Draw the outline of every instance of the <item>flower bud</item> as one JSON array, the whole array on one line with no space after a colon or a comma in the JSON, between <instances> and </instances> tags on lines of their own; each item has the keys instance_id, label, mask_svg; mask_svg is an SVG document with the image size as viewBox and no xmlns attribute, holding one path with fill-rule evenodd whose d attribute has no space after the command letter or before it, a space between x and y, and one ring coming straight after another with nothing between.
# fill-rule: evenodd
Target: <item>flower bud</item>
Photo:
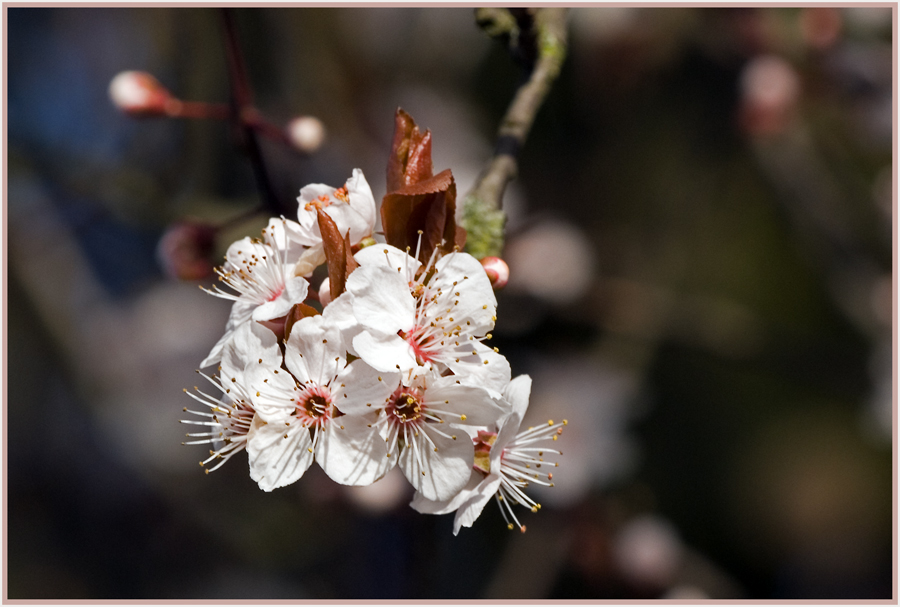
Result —
<instances>
[{"instance_id":1,"label":"flower bud","mask_svg":"<svg viewBox=\"0 0 900 607\"><path fill-rule=\"evenodd\" d=\"M111 81L108 89L110 97L115 106L124 112L136 116L157 116L166 114L166 105L175 98L151 75L145 72L135 71L124 71L116 75Z\"/></svg>"},{"instance_id":2,"label":"flower bud","mask_svg":"<svg viewBox=\"0 0 900 607\"><path fill-rule=\"evenodd\" d=\"M320 302L323 307L329 304L332 300L330 289L330 280L327 276L321 284L318 293Z\"/></svg>"},{"instance_id":3,"label":"flower bud","mask_svg":"<svg viewBox=\"0 0 900 607\"><path fill-rule=\"evenodd\" d=\"M776 135L785 131L790 124L796 112L801 91L800 79L795 69L783 58L773 55L762 55L754 58L747 63L742 72L740 81L741 93L740 119L744 130L754 136Z\"/></svg>"},{"instance_id":4,"label":"flower bud","mask_svg":"<svg viewBox=\"0 0 900 607\"><path fill-rule=\"evenodd\" d=\"M490 256L482 259L481 262L494 290L499 290L506 286L509 278L509 268L506 262L502 258Z\"/></svg>"},{"instance_id":5,"label":"flower bud","mask_svg":"<svg viewBox=\"0 0 900 607\"><path fill-rule=\"evenodd\" d=\"M213 274L214 265L210 259L215 242L216 228L208 224L185 221L176 223L169 227L160 240L157 247L157 258L165 274L171 278L183 280L200 280Z\"/></svg>"},{"instance_id":6,"label":"flower bud","mask_svg":"<svg viewBox=\"0 0 900 607\"><path fill-rule=\"evenodd\" d=\"M310 116L302 116L293 119L288 124L286 128L288 139L295 148L305 153L312 153L319 149L325 139L325 128L322 122L317 118Z\"/></svg>"}]
</instances>

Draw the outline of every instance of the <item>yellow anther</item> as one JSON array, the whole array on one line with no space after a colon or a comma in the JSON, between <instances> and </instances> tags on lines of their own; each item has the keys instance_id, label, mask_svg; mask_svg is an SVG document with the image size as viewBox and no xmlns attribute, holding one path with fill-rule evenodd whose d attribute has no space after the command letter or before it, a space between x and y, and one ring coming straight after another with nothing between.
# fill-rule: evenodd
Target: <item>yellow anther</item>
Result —
<instances>
[{"instance_id":1,"label":"yellow anther","mask_svg":"<svg viewBox=\"0 0 900 607\"><path fill-rule=\"evenodd\" d=\"M567 423L567 419L564 419L563 421L563 425L567 425L568 421Z\"/></svg>"},{"instance_id":2,"label":"yellow anther","mask_svg":"<svg viewBox=\"0 0 900 607\"><path fill-rule=\"evenodd\" d=\"M514 525L511 523L508 524L508 529L511 530L515 529L514 528Z\"/></svg>"},{"instance_id":3,"label":"yellow anther","mask_svg":"<svg viewBox=\"0 0 900 607\"><path fill-rule=\"evenodd\" d=\"M464 414L463 413L460 417L461 421L465 421L467 418L468 417Z\"/></svg>"},{"instance_id":4,"label":"yellow anther","mask_svg":"<svg viewBox=\"0 0 900 607\"><path fill-rule=\"evenodd\" d=\"M548 425L551 426L553 425L553 420L548 420Z\"/></svg>"}]
</instances>

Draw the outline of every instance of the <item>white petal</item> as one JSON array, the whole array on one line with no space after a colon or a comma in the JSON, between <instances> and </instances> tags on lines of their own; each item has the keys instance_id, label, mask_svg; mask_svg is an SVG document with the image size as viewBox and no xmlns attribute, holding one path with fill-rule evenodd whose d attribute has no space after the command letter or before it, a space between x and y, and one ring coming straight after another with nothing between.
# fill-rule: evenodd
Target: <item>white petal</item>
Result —
<instances>
[{"instance_id":1,"label":"white petal","mask_svg":"<svg viewBox=\"0 0 900 607\"><path fill-rule=\"evenodd\" d=\"M283 259L287 261L296 259L300 257L304 254L306 248L290 237L295 228L300 227L294 222L281 217L270 219L264 232L266 242L271 246L280 250Z\"/></svg>"},{"instance_id":2,"label":"white petal","mask_svg":"<svg viewBox=\"0 0 900 607\"><path fill-rule=\"evenodd\" d=\"M499 475L489 475L468 495L466 500L458 506L456 515L454 521L454 535L457 535L461 527L471 527L480 515L488 501L495 495L499 488L501 480Z\"/></svg>"},{"instance_id":3,"label":"white petal","mask_svg":"<svg viewBox=\"0 0 900 607\"><path fill-rule=\"evenodd\" d=\"M441 377L427 389L424 396L425 405L451 414L442 417L446 422L479 426L495 425L506 412L503 407L494 400L486 390L478 387L456 384L457 376ZM460 419L464 415L466 419Z\"/></svg>"},{"instance_id":4,"label":"white petal","mask_svg":"<svg viewBox=\"0 0 900 607\"><path fill-rule=\"evenodd\" d=\"M394 465L394 458L388 458L385 442L377 430L367 426L376 420L375 415L346 415L335 418L328 422L318 439L316 450L316 460L330 478L338 483L346 485L369 485L382 477Z\"/></svg>"},{"instance_id":5,"label":"white petal","mask_svg":"<svg viewBox=\"0 0 900 607\"><path fill-rule=\"evenodd\" d=\"M280 366L282 359L281 352L274 333L257 322L249 322L241 325L234 332L232 337L223 349L221 364L221 374L223 378L242 377L246 366L250 363L257 363L261 360L263 364L276 367Z\"/></svg>"},{"instance_id":6,"label":"white petal","mask_svg":"<svg viewBox=\"0 0 900 607\"><path fill-rule=\"evenodd\" d=\"M405 252L390 245L384 244L376 244L362 249L354 256L357 262L362 266L383 266L387 268L402 272L408 282L412 280L421 263L413 257Z\"/></svg>"},{"instance_id":7,"label":"white petal","mask_svg":"<svg viewBox=\"0 0 900 607\"><path fill-rule=\"evenodd\" d=\"M503 393L503 397L509 404L512 410L521 418L523 418L528 407L532 383L530 376L526 375L521 375L510 381Z\"/></svg>"},{"instance_id":8,"label":"white petal","mask_svg":"<svg viewBox=\"0 0 900 607\"><path fill-rule=\"evenodd\" d=\"M463 384L480 386L487 390L492 397L499 398L511 379L511 368L505 357L479 342L470 341L468 345L464 344L457 349L458 359L448 358L442 359L446 364L459 378Z\"/></svg>"},{"instance_id":9,"label":"white petal","mask_svg":"<svg viewBox=\"0 0 900 607\"><path fill-rule=\"evenodd\" d=\"M346 183L351 207L357 212L364 226L363 234L357 239L351 241L355 244L365 237L369 235L374 231L376 219L376 207L373 195L371 189L364 176L362 170L357 168L353 170L351 178ZM351 231L351 240L354 236Z\"/></svg>"},{"instance_id":10,"label":"white petal","mask_svg":"<svg viewBox=\"0 0 900 607\"><path fill-rule=\"evenodd\" d=\"M400 373L379 371L366 364L364 360L355 360L340 371L337 378L332 384L334 391L335 399L334 403L343 413L361 415L373 412L384 407L387 399L399 385L400 379Z\"/></svg>"},{"instance_id":11,"label":"white petal","mask_svg":"<svg viewBox=\"0 0 900 607\"><path fill-rule=\"evenodd\" d=\"M435 265L437 271L433 280L429 282L429 287L438 288L445 292L454 294L453 316L459 321L466 320L472 323L466 326L468 332L473 335L482 336L493 328L496 315L497 302L490 282L481 263L467 253L455 252L441 258Z\"/></svg>"},{"instance_id":12,"label":"white petal","mask_svg":"<svg viewBox=\"0 0 900 607\"><path fill-rule=\"evenodd\" d=\"M243 378L244 388L249 395L257 415L265 421L275 423L283 423L291 420L296 407L294 399L297 393L295 389L296 384L291 374L277 366L251 363L246 367ZM226 377L222 380L226 388L231 379Z\"/></svg>"},{"instance_id":13,"label":"white petal","mask_svg":"<svg viewBox=\"0 0 900 607\"><path fill-rule=\"evenodd\" d=\"M288 275L289 269L284 270L288 276L283 294L290 306L298 303L302 303L306 298L308 293L309 283L306 279L298 276L292 276Z\"/></svg>"},{"instance_id":14,"label":"white petal","mask_svg":"<svg viewBox=\"0 0 900 607\"><path fill-rule=\"evenodd\" d=\"M380 371L405 371L417 366L414 351L408 342L396 335L388 335L366 331L362 331L353 340L353 347L361 358L371 366Z\"/></svg>"},{"instance_id":15,"label":"white petal","mask_svg":"<svg viewBox=\"0 0 900 607\"><path fill-rule=\"evenodd\" d=\"M424 514L433 514L437 515L446 514L454 511L467 500L485 478L484 474L476 470L472 469L468 483L462 490L449 499L445 500L430 500L426 498L420 493L417 492L414 496L410 506L417 511Z\"/></svg>"},{"instance_id":16,"label":"white petal","mask_svg":"<svg viewBox=\"0 0 900 607\"><path fill-rule=\"evenodd\" d=\"M302 318L294 324L285 347L285 365L302 382L310 381L322 386L327 385L337 372L345 366L345 349L340 331L334 324L330 323L321 315Z\"/></svg>"},{"instance_id":17,"label":"white petal","mask_svg":"<svg viewBox=\"0 0 900 607\"><path fill-rule=\"evenodd\" d=\"M469 479L474 457L474 447L472 441L464 434L460 433L456 440L429 431L427 423L420 434L426 431L438 450L435 452L428 442L421 436L414 439L419 449L415 450L411 444L407 444L401 453L399 465L409 481L428 500L448 500L465 487Z\"/></svg>"},{"instance_id":18,"label":"white petal","mask_svg":"<svg viewBox=\"0 0 900 607\"><path fill-rule=\"evenodd\" d=\"M308 430L297 423L289 427L276 424L267 424L257 417L248 433L246 449L248 453L250 466L250 476L265 492L288 485L298 480L314 461L314 455L309 451L311 441Z\"/></svg>"},{"instance_id":19,"label":"white petal","mask_svg":"<svg viewBox=\"0 0 900 607\"><path fill-rule=\"evenodd\" d=\"M415 325L415 301L410 292L408 280L400 273L385 266L361 266L354 271L347 280L346 289L353 294L353 312L359 322L366 327L388 334L394 334L401 330L408 331Z\"/></svg>"}]
</instances>

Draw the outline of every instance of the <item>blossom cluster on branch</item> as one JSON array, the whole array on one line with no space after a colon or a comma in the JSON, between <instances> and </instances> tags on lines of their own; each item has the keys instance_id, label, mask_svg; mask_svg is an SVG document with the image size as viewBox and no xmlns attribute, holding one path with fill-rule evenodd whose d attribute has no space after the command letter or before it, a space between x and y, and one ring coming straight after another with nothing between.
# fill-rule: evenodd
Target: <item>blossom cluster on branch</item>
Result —
<instances>
[{"instance_id":1,"label":"blossom cluster on branch","mask_svg":"<svg viewBox=\"0 0 900 607\"><path fill-rule=\"evenodd\" d=\"M387 192L380 205L382 232L377 234L375 197L359 168L342 187L311 184L301 189L296 218L272 217L258 239L245 238L232 244L217 274L227 290L217 287L207 292L234 301L224 334L200 366L218 368L212 375L198 371L215 387L211 393L185 390L204 407L183 423L202 427L186 443L212 446L202 465L212 472L238 452L247 451L251 478L266 492L294 483L316 462L337 484L371 485L397 465L416 491L411 506L419 512L437 514L456 512L454 533L473 524L489 500L494 496L510 529L525 530L511 506L521 504L535 512L541 507L523 491L531 484L551 485L559 451L552 447L566 421L518 431L529 402L531 379L525 375L513 379L507 358L488 345L498 309L494 289L505 280L496 260L479 260L462 250L467 232L456 224L456 186L450 170L433 174L430 131L421 132L409 115L398 109L387 172ZM324 265L328 275L314 288L310 283Z\"/></svg>"}]
</instances>

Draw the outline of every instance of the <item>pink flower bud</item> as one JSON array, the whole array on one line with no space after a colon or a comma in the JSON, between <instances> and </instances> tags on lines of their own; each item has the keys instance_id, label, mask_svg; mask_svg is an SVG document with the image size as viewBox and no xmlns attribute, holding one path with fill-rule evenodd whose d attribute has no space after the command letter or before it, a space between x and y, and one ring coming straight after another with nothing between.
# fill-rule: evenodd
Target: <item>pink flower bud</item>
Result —
<instances>
[{"instance_id":1,"label":"pink flower bud","mask_svg":"<svg viewBox=\"0 0 900 607\"><path fill-rule=\"evenodd\" d=\"M318 293L320 302L323 307L330 303L332 301L331 297L330 288L330 281L328 277L326 277L321 284Z\"/></svg>"},{"instance_id":2,"label":"pink flower bud","mask_svg":"<svg viewBox=\"0 0 900 607\"><path fill-rule=\"evenodd\" d=\"M796 71L789 62L779 56L771 55L760 55L749 61L744 68L740 80L741 94L740 117L741 124L745 131L754 136L776 135L785 131L790 125L796 112L801 91L800 79Z\"/></svg>"},{"instance_id":3,"label":"pink flower bud","mask_svg":"<svg viewBox=\"0 0 900 607\"><path fill-rule=\"evenodd\" d=\"M289 122L286 128L288 139L295 148L305 153L313 153L321 146L325 139L326 134L324 124L318 119L311 116L302 116L295 118Z\"/></svg>"},{"instance_id":4,"label":"pink flower bud","mask_svg":"<svg viewBox=\"0 0 900 607\"><path fill-rule=\"evenodd\" d=\"M116 75L109 84L109 94L112 101L117 108L131 115L140 116L157 116L166 114L166 106L173 98L169 92L151 75L145 72L135 71L125 71Z\"/></svg>"},{"instance_id":5,"label":"pink flower bud","mask_svg":"<svg viewBox=\"0 0 900 607\"><path fill-rule=\"evenodd\" d=\"M506 286L509 278L509 268L506 262L501 258L489 256L482 259L481 262L490 280L494 290L499 290Z\"/></svg>"},{"instance_id":6,"label":"pink flower bud","mask_svg":"<svg viewBox=\"0 0 900 607\"><path fill-rule=\"evenodd\" d=\"M157 247L157 258L165 274L171 278L183 280L200 280L213 274L214 265L210 259L215 242L216 228L209 224L190 222L177 222L169 227L161 238Z\"/></svg>"}]
</instances>

